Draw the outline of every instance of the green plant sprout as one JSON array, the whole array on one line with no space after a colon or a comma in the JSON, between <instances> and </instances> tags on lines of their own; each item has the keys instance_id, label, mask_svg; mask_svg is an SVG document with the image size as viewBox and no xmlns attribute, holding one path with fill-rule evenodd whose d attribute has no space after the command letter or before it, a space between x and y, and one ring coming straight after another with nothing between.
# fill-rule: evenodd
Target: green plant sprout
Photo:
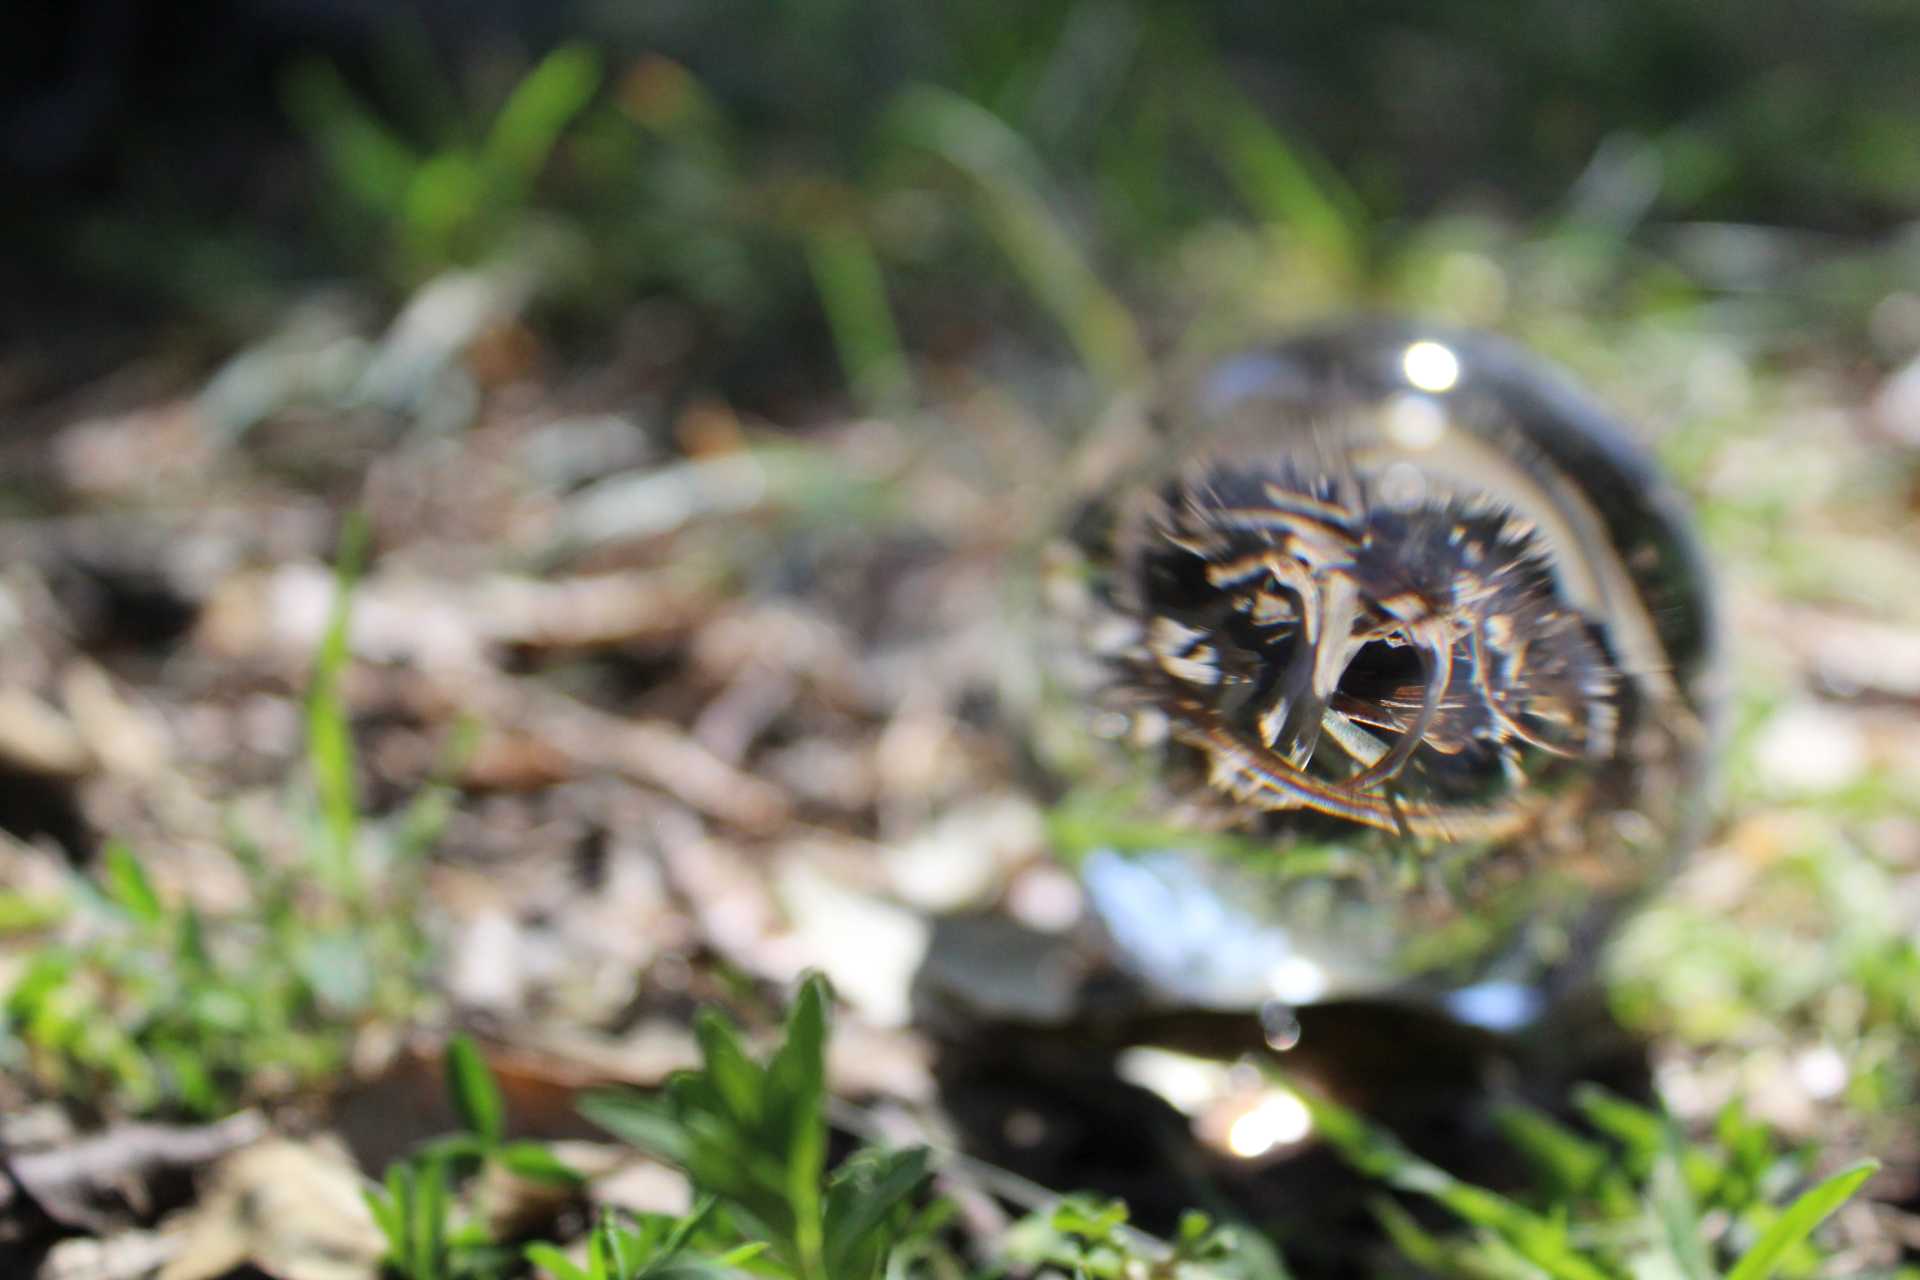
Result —
<instances>
[{"instance_id":1,"label":"green plant sprout","mask_svg":"<svg viewBox=\"0 0 1920 1280\"><path fill-rule=\"evenodd\" d=\"M847 1280L880 1276L893 1243L913 1232L914 1198L930 1176L929 1152L919 1148L890 1152L864 1151L828 1174L825 1069L828 997L824 980L814 977L803 983L786 1026L783 1043L764 1065L749 1057L736 1029L714 1010L704 1010L695 1023L704 1061L703 1070L675 1076L660 1100L616 1093L589 1096L582 1113L619 1136L685 1170L697 1188L720 1199L750 1239L763 1240L794 1280Z\"/></svg>"},{"instance_id":2,"label":"green plant sprout","mask_svg":"<svg viewBox=\"0 0 1920 1280\"><path fill-rule=\"evenodd\" d=\"M376 226L407 277L418 279L453 266L477 263L498 254L525 226L535 203L536 184L568 130L595 95L600 83L599 57L585 46L569 45L550 52L519 81L490 123L469 135L446 133L424 148L414 146L355 94L335 68L319 62L302 65L287 82L285 98L289 113L310 138L325 165L334 195Z\"/></svg>"},{"instance_id":3,"label":"green plant sprout","mask_svg":"<svg viewBox=\"0 0 1920 1280\"><path fill-rule=\"evenodd\" d=\"M506 1104L482 1054L469 1037L456 1035L447 1045L445 1056L448 1091L462 1122L463 1131L432 1140L387 1170L381 1187L365 1192L366 1203L387 1243L382 1267L397 1280L460 1280L503 1274L513 1259L512 1251L494 1241L484 1221L459 1219L453 1191L460 1182L492 1163L521 1178L568 1188L580 1187L584 1179L542 1143L506 1139Z\"/></svg>"},{"instance_id":4,"label":"green plant sprout","mask_svg":"<svg viewBox=\"0 0 1920 1280\"><path fill-rule=\"evenodd\" d=\"M1538 1110L1506 1107L1499 1116L1504 1135L1533 1168L1537 1189L1533 1204L1461 1180L1419 1157L1356 1113L1310 1091L1301 1090L1319 1133L1354 1168L1387 1188L1435 1202L1471 1229L1466 1236L1434 1234L1399 1202L1383 1195L1374 1205L1382 1227L1402 1255L1431 1274L1446 1276L1509 1274L1517 1269L1562 1280L1615 1280L1657 1274L1701 1280L1763 1280L1775 1274L1812 1275L1822 1258L1810 1238L1821 1223L1859 1190L1880 1166L1872 1159L1849 1164L1778 1207L1772 1198L1795 1177L1797 1163L1780 1157L1768 1132L1734 1106L1722 1112L1713 1141L1687 1142L1666 1117L1590 1086L1577 1092L1575 1103L1599 1137L1581 1135ZM1723 1268L1715 1255L1731 1258Z\"/></svg>"},{"instance_id":5,"label":"green plant sprout","mask_svg":"<svg viewBox=\"0 0 1920 1280\"><path fill-rule=\"evenodd\" d=\"M258 1094L263 1078L280 1090L323 1082L342 1068L353 1029L370 1020L405 1020L418 1005L428 942L421 923L421 868L451 809L450 787L441 782L425 788L404 811L376 829L364 819L354 780L358 770L341 683L348 659L346 631L366 535L359 519L349 519L341 541L334 614L316 659L307 708L307 769L317 816L295 862L282 866L238 828L229 830L229 849L245 877L249 896L236 912L209 919L190 903L169 902L155 887L141 859L120 840L106 843L97 880L74 879L71 908L92 927L79 939L42 948L0 1002L0 1027L18 1036L21 1067L51 1091L136 1113L218 1116Z\"/></svg>"},{"instance_id":6,"label":"green plant sprout","mask_svg":"<svg viewBox=\"0 0 1920 1280\"><path fill-rule=\"evenodd\" d=\"M541 1143L508 1140L504 1102L480 1052L463 1036L447 1045L446 1084L463 1126L396 1163L367 1198L388 1245L384 1267L393 1280L472 1280L516 1274L516 1258L555 1280L691 1280L743 1274L779 1279L991 1280L1008 1275L1072 1276L1077 1280L1283 1280L1288 1273L1274 1246L1245 1224L1219 1225L1198 1210L1184 1214L1170 1241L1134 1229L1125 1203L1089 1194L1048 1195L973 1262L963 1261L948 1230L955 1209L929 1182L946 1158L924 1148L858 1150L835 1166L827 1159L829 1102L825 1073L829 994L823 978L804 979L778 1043L763 1060L749 1053L736 1027L711 1008L698 1015L702 1065L674 1076L658 1095L623 1089L587 1095L581 1112L617 1136L688 1174L697 1198L686 1214L635 1214L603 1207L572 1249L554 1239L527 1243L516 1254L466 1215L455 1191L490 1161L523 1176L581 1188L580 1178ZM1303 1092L1321 1139L1380 1188L1375 1207L1386 1247L1425 1274L1447 1277L1546 1276L1561 1280L1620 1280L1655 1275L1697 1280L1763 1280L1814 1275L1826 1259L1814 1233L1879 1167L1870 1160L1847 1166L1781 1203L1805 1169L1805 1159L1782 1154L1771 1134L1737 1107L1724 1109L1709 1136L1688 1141L1659 1113L1590 1087L1576 1097L1587 1133L1526 1107L1502 1107L1495 1118L1531 1173L1528 1190L1510 1196L1467 1182L1410 1153L1394 1136L1340 1105ZM1446 1232L1422 1220L1391 1192L1432 1201L1466 1230Z\"/></svg>"}]
</instances>

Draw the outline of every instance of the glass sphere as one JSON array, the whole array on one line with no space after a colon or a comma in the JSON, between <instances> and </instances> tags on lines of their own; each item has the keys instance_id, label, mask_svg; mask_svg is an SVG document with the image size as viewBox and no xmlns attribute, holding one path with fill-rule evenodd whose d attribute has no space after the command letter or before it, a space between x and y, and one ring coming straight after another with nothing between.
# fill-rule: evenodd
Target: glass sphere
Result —
<instances>
[{"instance_id":1,"label":"glass sphere","mask_svg":"<svg viewBox=\"0 0 1920 1280\"><path fill-rule=\"evenodd\" d=\"M1410 323L1379 320L1250 352L1213 366L1164 411L1150 448L1108 485L1076 528L1086 611L1076 622L1081 652L1094 658L1096 721L1106 726L1109 794L1129 797L1131 834L1094 848L1083 864L1090 898L1124 959L1171 997L1211 1005L1387 997L1432 1002L1467 1021L1514 1027L1591 970L1597 946L1623 907L1666 874L1700 829L1715 706L1714 618L1707 572L1682 499L1624 427L1558 371L1500 339Z\"/></svg>"}]
</instances>

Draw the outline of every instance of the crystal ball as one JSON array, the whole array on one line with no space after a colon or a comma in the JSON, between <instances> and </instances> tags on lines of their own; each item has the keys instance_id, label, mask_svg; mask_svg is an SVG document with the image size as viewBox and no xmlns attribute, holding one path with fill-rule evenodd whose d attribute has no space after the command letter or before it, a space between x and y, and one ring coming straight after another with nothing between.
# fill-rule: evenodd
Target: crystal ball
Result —
<instances>
[{"instance_id":1,"label":"crystal ball","mask_svg":"<svg viewBox=\"0 0 1920 1280\"><path fill-rule=\"evenodd\" d=\"M1385 997L1422 1001L1484 1025L1519 1025L1567 986L1590 979L1597 950L1621 912L1668 874L1700 831L1710 779L1718 673L1710 576L1683 498L1623 423L1558 370L1501 338L1378 319L1247 352L1213 365L1161 408L1151 437L1108 476L1074 528L1084 610L1073 620L1083 669L1098 673L1086 698L1106 738L1105 779L1130 808L1119 837L1084 858L1088 895L1123 959L1174 998L1213 1005Z\"/></svg>"}]
</instances>

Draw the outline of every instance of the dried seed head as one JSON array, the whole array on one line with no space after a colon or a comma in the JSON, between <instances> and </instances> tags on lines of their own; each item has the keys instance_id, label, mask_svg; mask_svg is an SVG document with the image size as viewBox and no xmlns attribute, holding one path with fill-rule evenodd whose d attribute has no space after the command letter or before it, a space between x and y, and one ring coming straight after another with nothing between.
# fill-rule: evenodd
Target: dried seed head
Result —
<instances>
[{"instance_id":1,"label":"dried seed head","mask_svg":"<svg viewBox=\"0 0 1920 1280\"><path fill-rule=\"evenodd\" d=\"M1165 411L1159 436L1117 461L1075 527L1061 620L1077 627L1105 689L1113 747L1071 758L1111 782L1115 806L1144 805L1152 874L1131 877L1119 857L1088 861L1094 907L1144 973L1171 968L1176 991L1213 983L1208 999L1241 1000L1247 961L1278 1000L1447 993L1471 982L1578 982L1617 911L1667 872L1703 817L1715 676L1710 589L1683 503L1612 417L1545 366L1495 339L1380 321L1296 340L1220 364ZM1178 833L1225 828L1252 838L1214 845ZM1254 947L1229 924L1255 920L1265 941Z\"/></svg>"},{"instance_id":2,"label":"dried seed head","mask_svg":"<svg viewBox=\"0 0 1920 1280\"><path fill-rule=\"evenodd\" d=\"M1114 599L1139 624L1138 641L1119 657L1124 684L1170 719L1176 737L1206 754L1212 784L1258 810L1312 810L1395 832L1452 836L1509 825L1524 814L1527 789L1608 758L1616 748L1620 685L1602 626L1562 595L1552 550L1533 523L1488 494L1446 494L1418 474L1345 465L1305 470L1296 456L1255 453L1210 458L1181 470L1139 501L1122 527Z\"/></svg>"},{"instance_id":3,"label":"dried seed head","mask_svg":"<svg viewBox=\"0 0 1920 1280\"><path fill-rule=\"evenodd\" d=\"M1634 770L1656 755L1683 756L1700 740L1710 633L1699 561L1675 501L1641 454L1592 406L1502 343L1383 326L1306 340L1225 363L1209 376L1160 460L1108 502L1095 559L1099 592L1128 642L1105 648L1118 702L1162 720L1204 787L1272 830L1289 815L1317 815L1420 840L1502 839L1528 828L1545 809L1630 799Z\"/></svg>"}]
</instances>

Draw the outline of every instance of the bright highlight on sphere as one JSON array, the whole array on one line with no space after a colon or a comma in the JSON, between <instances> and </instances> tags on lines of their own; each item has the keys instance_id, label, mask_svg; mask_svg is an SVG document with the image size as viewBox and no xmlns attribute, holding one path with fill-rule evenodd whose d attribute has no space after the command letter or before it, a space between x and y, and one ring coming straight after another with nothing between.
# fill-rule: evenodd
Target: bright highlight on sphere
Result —
<instances>
[{"instance_id":1,"label":"bright highlight on sphere","mask_svg":"<svg viewBox=\"0 0 1920 1280\"><path fill-rule=\"evenodd\" d=\"M1438 342L1424 340L1409 344L1402 356L1402 369L1408 381L1421 390L1438 393L1450 390L1458 381L1460 373L1459 359L1451 350Z\"/></svg>"}]
</instances>

